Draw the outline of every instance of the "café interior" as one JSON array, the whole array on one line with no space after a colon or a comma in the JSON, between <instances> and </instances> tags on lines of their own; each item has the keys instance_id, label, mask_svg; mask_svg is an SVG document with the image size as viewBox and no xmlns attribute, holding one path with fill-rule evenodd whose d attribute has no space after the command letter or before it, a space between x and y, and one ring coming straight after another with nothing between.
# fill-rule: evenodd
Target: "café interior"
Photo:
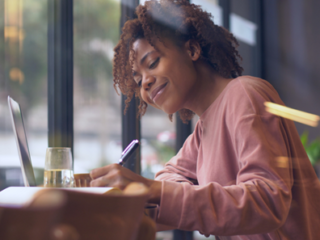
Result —
<instances>
[{"instance_id":1,"label":"caf\u00e9 interior","mask_svg":"<svg viewBox=\"0 0 320 240\"><path fill-rule=\"evenodd\" d=\"M20 103L37 186L43 186L45 157L47 147L68 147L71 151L72 167L77 187L88 187L90 183L89 173L92 169L117 162L123 150L134 139L140 139L140 146L130 158L125 166L134 172L151 179L180 148L194 128L197 116L185 125L176 114L170 123L166 114L150 107L142 119L137 118L137 103L134 98L126 115L123 115L125 96L116 94L113 87L112 76L113 49L119 38L125 20L135 18L134 8L145 1L130 0L0 0L0 112L0 192L14 186L24 186L20 161L7 103L8 95ZM243 75L255 76L269 81L278 92L285 105L291 108L320 116L320 70L319 65L320 47L319 14L320 4L318 0L291 1L267 0L189 0L212 14L214 23L229 30L239 42L238 50L242 58ZM157 206L146 205L148 188L134 184L123 191L112 190L100 195L83 192L63 191L43 191L35 195L31 203L26 206L15 207L0 205L0 240L27 239L49 239L172 240L190 240L215 239L214 236L205 237L197 231L185 231L174 229L160 231L156 221ZM320 128L295 121L296 127L317 175L320 180Z\"/></svg>"}]
</instances>

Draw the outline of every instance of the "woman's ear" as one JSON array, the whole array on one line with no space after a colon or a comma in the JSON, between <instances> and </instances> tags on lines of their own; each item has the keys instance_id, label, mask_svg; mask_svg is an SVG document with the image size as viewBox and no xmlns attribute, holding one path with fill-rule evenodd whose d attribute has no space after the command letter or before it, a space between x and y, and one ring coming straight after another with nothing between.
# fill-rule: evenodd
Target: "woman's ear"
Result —
<instances>
[{"instance_id":1,"label":"woman's ear","mask_svg":"<svg viewBox=\"0 0 320 240\"><path fill-rule=\"evenodd\" d=\"M201 48L198 42L194 40L188 40L185 44L185 48L188 54L191 59L191 60L196 61L200 58L201 52Z\"/></svg>"}]
</instances>

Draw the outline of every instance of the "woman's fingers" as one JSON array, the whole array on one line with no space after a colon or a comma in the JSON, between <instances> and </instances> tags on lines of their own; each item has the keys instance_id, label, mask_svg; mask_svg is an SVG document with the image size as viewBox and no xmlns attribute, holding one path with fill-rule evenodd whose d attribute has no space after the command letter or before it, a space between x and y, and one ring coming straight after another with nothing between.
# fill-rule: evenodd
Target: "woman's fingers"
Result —
<instances>
[{"instance_id":1,"label":"woman's fingers","mask_svg":"<svg viewBox=\"0 0 320 240\"><path fill-rule=\"evenodd\" d=\"M90 175L93 180L100 177L105 175L113 169L118 167L122 167L118 164L110 164L112 165L108 165L100 168L93 169L90 173Z\"/></svg>"},{"instance_id":2,"label":"woman's fingers","mask_svg":"<svg viewBox=\"0 0 320 240\"><path fill-rule=\"evenodd\" d=\"M114 186L114 183L119 180L118 179L122 177L121 171L116 169L115 167L105 166L105 167L94 169L90 174L93 180L91 181L90 185L93 187L110 186Z\"/></svg>"},{"instance_id":3,"label":"woman's fingers","mask_svg":"<svg viewBox=\"0 0 320 240\"><path fill-rule=\"evenodd\" d=\"M90 184L91 187L105 187L110 185L110 181L108 181L108 177L107 179L104 175L103 177L100 177L91 181Z\"/></svg>"},{"instance_id":4,"label":"woman's fingers","mask_svg":"<svg viewBox=\"0 0 320 240\"><path fill-rule=\"evenodd\" d=\"M150 185L150 181L147 179L137 174L126 168L121 166L118 164L113 164L106 166L92 170L90 174L92 180L90 184L91 187L100 187L104 186L111 187L116 187L122 190L129 184L132 182L139 182L145 184L148 188Z\"/></svg>"},{"instance_id":5,"label":"woman's fingers","mask_svg":"<svg viewBox=\"0 0 320 240\"><path fill-rule=\"evenodd\" d=\"M91 171L90 175L92 179L90 185L92 187L114 187L123 190L127 188L131 183L135 182L136 184L133 185L126 190L128 193L135 192L139 192L137 188L132 188L132 186L140 186L139 183L143 183L146 188L146 192L150 193L150 197L149 201L153 203L159 204L160 202L161 190L162 184L160 181L156 181L149 179L143 177L135 173L128 169L117 164L112 164L107 166L95 169Z\"/></svg>"},{"instance_id":6,"label":"woman's fingers","mask_svg":"<svg viewBox=\"0 0 320 240\"><path fill-rule=\"evenodd\" d=\"M130 183L134 181L137 177L135 176L136 174L129 170L117 164L112 164L107 166L100 168L92 170L90 174L93 180L90 182L91 187L103 187L101 186L116 187L122 189L123 189Z\"/></svg>"}]
</instances>

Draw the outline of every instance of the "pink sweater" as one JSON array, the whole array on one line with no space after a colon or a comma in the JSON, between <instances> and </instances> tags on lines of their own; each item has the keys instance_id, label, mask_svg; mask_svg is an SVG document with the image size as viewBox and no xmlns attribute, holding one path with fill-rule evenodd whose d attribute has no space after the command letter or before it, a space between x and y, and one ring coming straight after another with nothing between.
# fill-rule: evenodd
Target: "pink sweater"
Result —
<instances>
[{"instance_id":1,"label":"pink sweater","mask_svg":"<svg viewBox=\"0 0 320 240\"><path fill-rule=\"evenodd\" d=\"M206 235L216 235L220 239L283 239L320 240L320 183L305 152L293 122L273 115L265 111L264 102L268 101L283 104L274 88L267 82L257 78L245 76L232 80L209 108L201 115L193 133L189 136L179 153L168 162L163 170L156 174L156 180L162 180L162 193L159 214L157 222L185 230L197 230ZM197 179L199 186L193 185L190 179Z\"/></svg>"}]
</instances>

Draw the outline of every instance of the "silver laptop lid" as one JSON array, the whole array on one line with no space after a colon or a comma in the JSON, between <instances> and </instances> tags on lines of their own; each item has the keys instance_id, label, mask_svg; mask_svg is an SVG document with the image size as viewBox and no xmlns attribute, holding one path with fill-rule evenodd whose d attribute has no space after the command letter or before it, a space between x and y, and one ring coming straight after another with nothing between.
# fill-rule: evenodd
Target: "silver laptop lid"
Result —
<instances>
[{"instance_id":1,"label":"silver laptop lid","mask_svg":"<svg viewBox=\"0 0 320 240\"><path fill-rule=\"evenodd\" d=\"M20 105L9 96L8 97L8 102L11 119L14 132L18 150L20 159L22 173L24 181L25 186L27 187L32 186L36 186L36 182L32 164L28 147L27 139L23 121L22 114L20 107Z\"/></svg>"}]
</instances>

